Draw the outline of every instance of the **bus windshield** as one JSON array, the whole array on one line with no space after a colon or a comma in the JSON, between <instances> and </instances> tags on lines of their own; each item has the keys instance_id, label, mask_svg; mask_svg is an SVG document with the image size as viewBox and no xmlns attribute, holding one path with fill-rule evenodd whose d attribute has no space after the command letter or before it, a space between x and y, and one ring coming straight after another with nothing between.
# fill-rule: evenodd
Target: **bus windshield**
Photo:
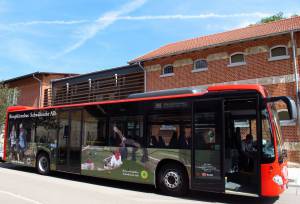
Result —
<instances>
[{"instance_id":1,"label":"bus windshield","mask_svg":"<svg viewBox=\"0 0 300 204\"><path fill-rule=\"evenodd\" d=\"M272 119L274 122L276 134L276 136L277 150L279 158L281 157L283 144L282 137L281 129L280 127L280 123L277 110L276 109L274 102L271 106L272 114Z\"/></svg>"},{"instance_id":2,"label":"bus windshield","mask_svg":"<svg viewBox=\"0 0 300 204\"><path fill-rule=\"evenodd\" d=\"M266 108L265 107L262 111L262 163L268 163L273 162L275 158L274 143L273 136L272 136L271 119Z\"/></svg>"}]
</instances>

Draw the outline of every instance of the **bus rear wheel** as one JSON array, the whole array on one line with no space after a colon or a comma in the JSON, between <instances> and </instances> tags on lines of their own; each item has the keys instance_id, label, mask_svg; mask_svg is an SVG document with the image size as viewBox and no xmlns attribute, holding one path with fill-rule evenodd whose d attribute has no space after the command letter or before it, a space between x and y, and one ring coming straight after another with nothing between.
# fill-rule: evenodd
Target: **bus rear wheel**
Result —
<instances>
[{"instance_id":1,"label":"bus rear wheel","mask_svg":"<svg viewBox=\"0 0 300 204\"><path fill-rule=\"evenodd\" d=\"M173 196L182 196L186 194L188 190L188 179L186 173L184 169L178 165L172 164L167 164L163 166L162 166L158 174L158 181L157 179L159 191L160 190L165 194Z\"/></svg>"},{"instance_id":2,"label":"bus rear wheel","mask_svg":"<svg viewBox=\"0 0 300 204\"><path fill-rule=\"evenodd\" d=\"M37 165L36 163L38 173L42 175L48 175L50 171L50 163L48 155L45 153L40 153L38 156L37 161Z\"/></svg>"}]
</instances>

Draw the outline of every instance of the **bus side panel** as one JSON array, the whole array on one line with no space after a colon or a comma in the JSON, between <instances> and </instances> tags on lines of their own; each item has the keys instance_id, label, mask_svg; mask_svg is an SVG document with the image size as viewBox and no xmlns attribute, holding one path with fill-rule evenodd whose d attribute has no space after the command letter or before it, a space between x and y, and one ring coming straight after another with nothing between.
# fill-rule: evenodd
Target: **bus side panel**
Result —
<instances>
[{"instance_id":1,"label":"bus side panel","mask_svg":"<svg viewBox=\"0 0 300 204\"><path fill-rule=\"evenodd\" d=\"M164 159L169 159L181 162L182 163L187 166L190 166L190 150L172 149L138 148L128 147L105 147L87 146L82 149L82 156L81 173L85 175L118 180L134 182L138 183L151 184L155 185L155 171L158 163Z\"/></svg>"},{"instance_id":2,"label":"bus side panel","mask_svg":"<svg viewBox=\"0 0 300 204\"><path fill-rule=\"evenodd\" d=\"M276 124L274 120L271 120L271 124L273 137L275 155L275 159L273 163L265 164L261 164L261 194L262 196L271 197L278 196L285 191L287 187L288 179L287 161L285 161L281 163L279 163L278 147L276 138L276 134L279 134L276 130ZM272 113L270 106L268 106L268 111L270 115L271 119L272 117Z\"/></svg>"},{"instance_id":3,"label":"bus side panel","mask_svg":"<svg viewBox=\"0 0 300 204\"><path fill-rule=\"evenodd\" d=\"M21 111L19 112L15 112L9 113L7 117L6 129L6 160L12 163L26 166L35 167L36 158L38 151L37 143L35 142L36 122L41 119L35 115L34 112L28 111Z\"/></svg>"},{"instance_id":4,"label":"bus side panel","mask_svg":"<svg viewBox=\"0 0 300 204\"><path fill-rule=\"evenodd\" d=\"M25 147L20 147L19 140L19 138L17 138L21 136L17 136L16 143L17 144L12 144L10 136L11 132L12 132L11 127L10 125L8 128L7 137L6 148L6 161L16 164L32 167L35 167L35 163L37 150L36 143L32 142L27 142ZM24 131L28 131L29 130L27 126Z\"/></svg>"},{"instance_id":5,"label":"bus side panel","mask_svg":"<svg viewBox=\"0 0 300 204\"><path fill-rule=\"evenodd\" d=\"M275 162L271 164L262 164L261 167L261 195L263 196L270 197L279 196L287 187L287 166L286 162L280 164L276 162Z\"/></svg>"},{"instance_id":6,"label":"bus side panel","mask_svg":"<svg viewBox=\"0 0 300 204\"><path fill-rule=\"evenodd\" d=\"M4 133L4 137L3 152L3 160L6 161L7 157L7 150L8 134L8 113L7 111L6 117L5 128Z\"/></svg>"}]
</instances>

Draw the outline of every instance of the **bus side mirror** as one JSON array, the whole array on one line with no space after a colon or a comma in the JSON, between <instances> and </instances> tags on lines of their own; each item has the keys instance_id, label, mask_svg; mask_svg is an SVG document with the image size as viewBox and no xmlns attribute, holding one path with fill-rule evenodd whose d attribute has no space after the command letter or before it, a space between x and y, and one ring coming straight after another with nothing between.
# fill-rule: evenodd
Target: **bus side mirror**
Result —
<instances>
[{"instance_id":1,"label":"bus side mirror","mask_svg":"<svg viewBox=\"0 0 300 204\"><path fill-rule=\"evenodd\" d=\"M297 107L295 101L291 98L287 96L280 96L276 97L270 97L266 98L267 103L272 102L276 102L281 101L285 103L287 107L289 115L289 119L292 120L296 120L297 118Z\"/></svg>"}]
</instances>

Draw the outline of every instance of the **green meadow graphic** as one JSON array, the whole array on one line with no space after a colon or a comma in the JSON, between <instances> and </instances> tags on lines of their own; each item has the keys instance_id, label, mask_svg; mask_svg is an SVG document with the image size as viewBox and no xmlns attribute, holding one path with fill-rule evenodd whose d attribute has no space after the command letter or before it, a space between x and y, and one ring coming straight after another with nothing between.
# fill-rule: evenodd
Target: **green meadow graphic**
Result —
<instances>
[{"instance_id":1,"label":"green meadow graphic","mask_svg":"<svg viewBox=\"0 0 300 204\"><path fill-rule=\"evenodd\" d=\"M82 156L81 173L85 175L118 180L149 184L153 184L155 180L155 170L160 160L167 159L174 159L182 162L186 165L190 165L190 152L187 150L179 150L149 149L126 147L102 147L88 146L82 149Z\"/></svg>"}]
</instances>

